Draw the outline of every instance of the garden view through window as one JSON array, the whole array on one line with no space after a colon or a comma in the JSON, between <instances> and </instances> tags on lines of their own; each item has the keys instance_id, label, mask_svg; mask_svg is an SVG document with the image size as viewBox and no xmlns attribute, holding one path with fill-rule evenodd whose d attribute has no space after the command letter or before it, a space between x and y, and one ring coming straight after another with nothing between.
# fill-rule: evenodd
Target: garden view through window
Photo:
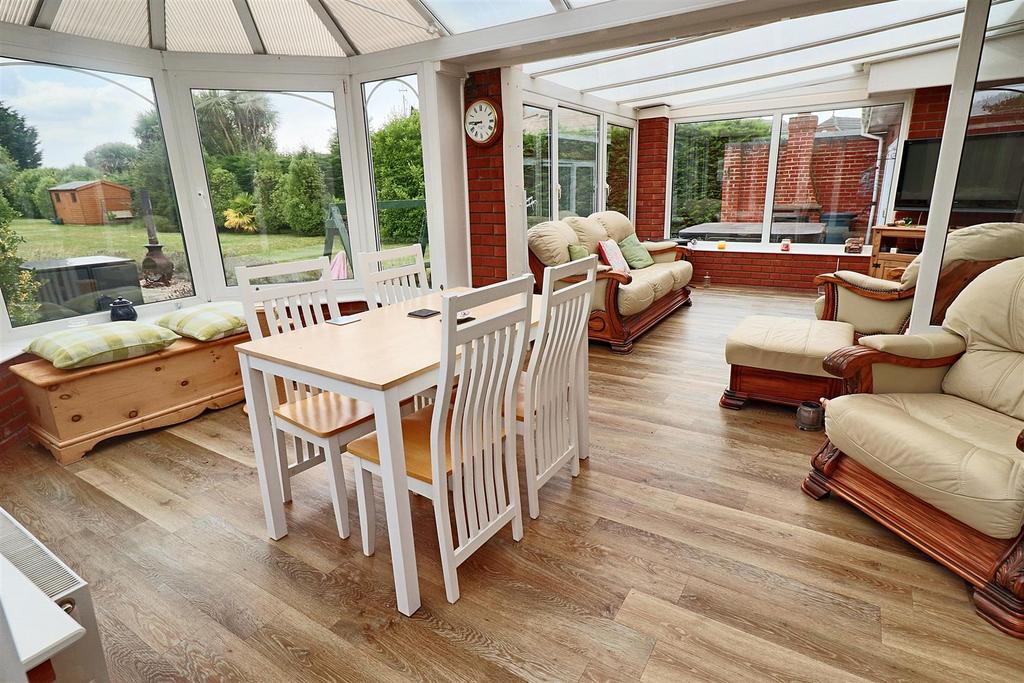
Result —
<instances>
[{"instance_id":1,"label":"garden view through window","mask_svg":"<svg viewBox=\"0 0 1024 683\"><path fill-rule=\"evenodd\" d=\"M363 83L365 122L369 140L371 169L370 169L378 237L381 250L419 243L422 245L429 272L429 242L417 77L413 75ZM384 262L385 267L402 264L399 260Z\"/></svg>"},{"instance_id":2,"label":"garden view through window","mask_svg":"<svg viewBox=\"0 0 1024 683\"><path fill-rule=\"evenodd\" d=\"M0 286L13 327L106 311L114 298L123 297L137 305L193 296L193 284L153 85L148 78L30 62L0 57Z\"/></svg>"},{"instance_id":3,"label":"garden view through window","mask_svg":"<svg viewBox=\"0 0 1024 683\"><path fill-rule=\"evenodd\" d=\"M599 119L597 115L562 107L558 111L558 173L559 195L558 200L559 218L572 215L587 216L597 210L597 174L599 131Z\"/></svg>"},{"instance_id":4,"label":"garden view through window","mask_svg":"<svg viewBox=\"0 0 1024 683\"><path fill-rule=\"evenodd\" d=\"M333 94L320 92L276 92L229 90L192 90L192 98L202 148L214 224L217 231L226 284L236 285L235 268L329 256L335 279L353 278L352 259Z\"/></svg>"},{"instance_id":5,"label":"garden view through window","mask_svg":"<svg viewBox=\"0 0 1024 683\"><path fill-rule=\"evenodd\" d=\"M629 215L630 189L630 179L631 129L626 127L613 124L607 124L607 138L606 209Z\"/></svg>"}]
</instances>

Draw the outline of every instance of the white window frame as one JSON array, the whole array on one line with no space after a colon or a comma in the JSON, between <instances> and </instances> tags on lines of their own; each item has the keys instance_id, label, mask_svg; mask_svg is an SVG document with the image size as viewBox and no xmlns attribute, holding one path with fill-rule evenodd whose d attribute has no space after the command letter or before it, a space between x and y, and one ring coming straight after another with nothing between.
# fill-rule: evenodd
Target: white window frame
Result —
<instances>
[{"instance_id":1,"label":"white window frame","mask_svg":"<svg viewBox=\"0 0 1024 683\"><path fill-rule=\"evenodd\" d=\"M670 118L667 155L668 163L666 207L664 234L666 238L671 238L671 222L673 187L673 158L675 133L677 124L696 123L736 119L772 117L765 204L762 217L762 233L760 242L727 242L734 251L778 251L777 244L770 242L771 219L773 212L775 186L783 116L825 109L843 109L894 104L903 104L903 111L897 142L897 151L893 169L893 178L897 180L902 165L903 149L908 134L913 100L913 92L901 92L888 95L836 102L824 100L795 107L780 107L757 110L732 110L692 116L678 116ZM804 253L845 253L843 245L831 244L799 244L797 251ZM894 181L890 184L886 217L876 217L876 223L881 224L892 221L895 213L894 202L898 183ZM870 254L870 230L872 226L867 226L863 254ZM707 248L707 244L699 244L697 248Z\"/></svg>"},{"instance_id":2,"label":"white window frame","mask_svg":"<svg viewBox=\"0 0 1024 683\"><path fill-rule=\"evenodd\" d=\"M10 42L0 47L0 56L36 62L45 65L71 67L148 78L153 85L157 113L161 123L181 225L183 240L189 261L195 295L166 301L143 304L137 307L141 318L155 317L180 308L209 300L209 293L204 273L206 266L203 251L189 207L189 178L181 146L179 122L174 111L167 76L158 54L144 54L152 51L115 47L96 51L95 57L88 51L64 51L60 49L62 40L73 48L84 40L87 44L97 42L58 34L32 45ZM82 321L93 324L109 321L109 313L103 311L16 327L12 326L5 302L0 294L0 341L0 357L8 356L28 341L40 335L67 328L71 321Z\"/></svg>"},{"instance_id":3,"label":"white window frame","mask_svg":"<svg viewBox=\"0 0 1024 683\"><path fill-rule=\"evenodd\" d=\"M375 248L362 232L352 226L365 226L365 221L355 203L347 200L357 191L348 178L358 172L353 166L351 142L342 132L350 128L342 79L328 75L256 73L240 73L232 71L190 71L170 71L171 92L182 127L182 140L188 175L193 180L188 203L203 253L208 255L204 262L203 279L206 284L209 300L237 298L237 287L227 285L217 231L215 227L199 130L194 110L192 90L238 90L264 92L314 92L331 93L334 98L335 121L339 135L347 217L354 252ZM342 296L356 298L361 292L357 279L337 280L336 289Z\"/></svg>"}]
</instances>

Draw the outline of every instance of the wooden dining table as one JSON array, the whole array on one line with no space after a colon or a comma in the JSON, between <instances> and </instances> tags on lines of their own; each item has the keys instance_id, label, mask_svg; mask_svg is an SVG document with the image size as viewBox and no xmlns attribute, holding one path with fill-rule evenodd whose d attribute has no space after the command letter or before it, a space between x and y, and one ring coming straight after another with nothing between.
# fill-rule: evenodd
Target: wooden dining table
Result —
<instances>
[{"instance_id":1,"label":"wooden dining table","mask_svg":"<svg viewBox=\"0 0 1024 683\"><path fill-rule=\"evenodd\" d=\"M442 296L467 289L457 288L436 292L401 303L358 314L358 321L343 325L325 323L237 345L268 536L276 541L287 534L282 485L271 418L276 388L274 377L302 383L368 402L373 408L380 455L380 466L398 610L410 616L420 607L420 602L402 432L400 401L438 385L442 334L441 316L414 318L407 313L419 309L441 310ZM587 353L580 353L577 365L580 458L589 457ZM511 299L493 302L470 311L477 318L498 314L513 304ZM531 338L535 338L542 313L540 295L533 295Z\"/></svg>"}]
</instances>

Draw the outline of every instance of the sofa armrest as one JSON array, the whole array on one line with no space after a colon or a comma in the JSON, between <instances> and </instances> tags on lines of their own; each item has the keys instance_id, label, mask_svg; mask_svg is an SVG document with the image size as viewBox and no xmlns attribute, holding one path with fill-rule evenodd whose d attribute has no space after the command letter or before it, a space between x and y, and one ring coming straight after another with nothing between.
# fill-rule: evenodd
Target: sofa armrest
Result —
<instances>
[{"instance_id":1,"label":"sofa armrest","mask_svg":"<svg viewBox=\"0 0 1024 683\"><path fill-rule=\"evenodd\" d=\"M815 283L824 288L824 298L816 313L819 319L851 323L858 335L870 335L884 333L896 334L903 331L909 318L914 288L904 288L898 283L871 277L851 271L840 271L835 273L816 276Z\"/></svg>"},{"instance_id":2,"label":"sofa armrest","mask_svg":"<svg viewBox=\"0 0 1024 683\"><path fill-rule=\"evenodd\" d=\"M689 250L679 245L672 241L660 241L656 242L643 242L642 244L648 251L656 263L683 260L689 255Z\"/></svg>"},{"instance_id":3,"label":"sofa armrest","mask_svg":"<svg viewBox=\"0 0 1024 683\"><path fill-rule=\"evenodd\" d=\"M949 340L914 339L904 342L896 342L890 338L898 335L878 335L873 337L863 337L860 345L842 348L829 354L823 362L824 369L831 374L843 379L846 393L889 393L900 391L911 393L938 393L941 389L941 381L949 367L958 360L965 350L962 344L958 345ZM885 351L862 343L866 339L872 344L890 349ZM936 335L911 335L915 337L930 337Z\"/></svg>"},{"instance_id":4,"label":"sofa armrest","mask_svg":"<svg viewBox=\"0 0 1024 683\"><path fill-rule=\"evenodd\" d=\"M913 288L906 289L898 282L877 278L853 271L838 271L834 273L818 275L815 279L815 283L821 285L831 285L851 291L867 298L882 300L896 300L913 296Z\"/></svg>"},{"instance_id":5,"label":"sofa armrest","mask_svg":"<svg viewBox=\"0 0 1024 683\"><path fill-rule=\"evenodd\" d=\"M958 356L966 351L966 341L958 335L945 331L910 335L900 335L890 334L866 336L859 340L860 345L908 359L931 360Z\"/></svg>"}]
</instances>

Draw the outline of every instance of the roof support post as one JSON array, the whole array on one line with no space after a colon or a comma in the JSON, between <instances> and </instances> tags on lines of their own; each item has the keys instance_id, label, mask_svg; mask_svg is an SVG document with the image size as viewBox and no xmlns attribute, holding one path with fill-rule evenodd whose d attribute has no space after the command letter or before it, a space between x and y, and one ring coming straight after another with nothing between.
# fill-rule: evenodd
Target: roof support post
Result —
<instances>
[{"instance_id":1,"label":"roof support post","mask_svg":"<svg viewBox=\"0 0 1024 683\"><path fill-rule=\"evenodd\" d=\"M32 25L37 28L50 29L56 16L60 6L63 0L42 0L32 21Z\"/></svg>"},{"instance_id":2,"label":"roof support post","mask_svg":"<svg viewBox=\"0 0 1024 683\"><path fill-rule=\"evenodd\" d=\"M261 38L252 13L247 0L232 0L235 8L251 47L254 54L266 54L266 50Z\"/></svg>"},{"instance_id":3,"label":"roof support post","mask_svg":"<svg viewBox=\"0 0 1024 683\"><path fill-rule=\"evenodd\" d=\"M166 27L165 0L148 0L148 6L150 37L150 48L163 51L167 49L166 36Z\"/></svg>"},{"instance_id":4,"label":"roof support post","mask_svg":"<svg viewBox=\"0 0 1024 683\"><path fill-rule=\"evenodd\" d=\"M345 32L327 9L321 0L307 0L308 4L321 22L334 39L346 56L352 56L359 53Z\"/></svg>"}]
</instances>

